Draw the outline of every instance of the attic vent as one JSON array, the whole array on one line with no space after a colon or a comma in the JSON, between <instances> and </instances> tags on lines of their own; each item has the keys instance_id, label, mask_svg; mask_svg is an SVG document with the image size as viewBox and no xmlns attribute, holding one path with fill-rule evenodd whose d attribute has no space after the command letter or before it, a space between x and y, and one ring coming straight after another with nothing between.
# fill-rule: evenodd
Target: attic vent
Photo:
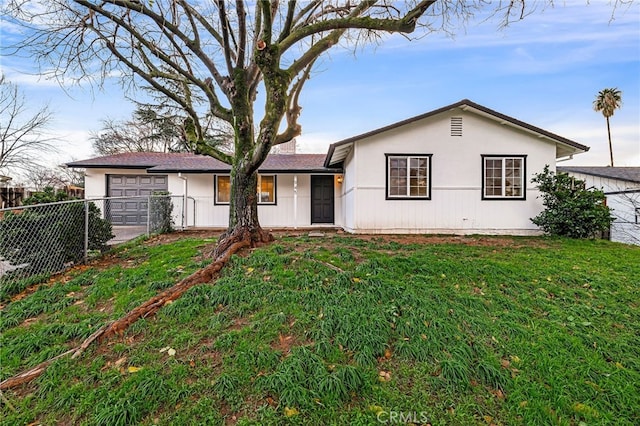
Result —
<instances>
[{"instance_id":1,"label":"attic vent","mask_svg":"<svg viewBox=\"0 0 640 426\"><path fill-rule=\"evenodd\" d=\"M461 137L462 135L462 117L451 117L451 136L456 136Z\"/></svg>"}]
</instances>

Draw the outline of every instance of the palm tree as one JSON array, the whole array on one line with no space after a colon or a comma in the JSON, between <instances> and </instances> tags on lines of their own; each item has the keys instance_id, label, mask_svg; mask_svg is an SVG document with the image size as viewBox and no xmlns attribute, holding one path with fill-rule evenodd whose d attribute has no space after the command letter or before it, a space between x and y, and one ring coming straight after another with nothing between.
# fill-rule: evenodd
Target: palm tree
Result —
<instances>
[{"instance_id":1,"label":"palm tree","mask_svg":"<svg viewBox=\"0 0 640 426\"><path fill-rule=\"evenodd\" d=\"M610 154L611 165L613 168L614 164L609 119L613 115L615 110L620 108L622 104L621 97L621 91L616 88L607 88L598 92L595 100L593 103L593 107L595 111L601 111L606 120Z\"/></svg>"}]
</instances>

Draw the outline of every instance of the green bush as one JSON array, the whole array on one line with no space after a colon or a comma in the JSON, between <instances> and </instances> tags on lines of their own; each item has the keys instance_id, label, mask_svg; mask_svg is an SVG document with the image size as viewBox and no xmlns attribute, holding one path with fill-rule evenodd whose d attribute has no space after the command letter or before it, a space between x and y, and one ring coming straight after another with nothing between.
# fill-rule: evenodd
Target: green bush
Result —
<instances>
[{"instance_id":1,"label":"green bush","mask_svg":"<svg viewBox=\"0 0 640 426\"><path fill-rule=\"evenodd\" d=\"M52 204L38 204L42 202L49 202L52 198L58 200L68 198L64 195L56 194L51 190L46 190L26 200L24 204L37 204L39 205L16 212L8 212L0 223L0 256L14 265L24 265L26 266L8 274L9 278L12 274L25 275L32 275L44 272L54 272L64 269L65 264L80 262L84 256L85 212L85 203L75 202ZM101 218L100 210L94 203L88 203L89 210L88 219L88 229L89 233L88 250L105 250L107 241L113 238L111 223Z\"/></svg>"},{"instance_id":2,"label":"green bush","mask_svg":"<svg viewBox=\"0 0 640 426\"><path fill-rule=\"evenodd\" d=\"M153 233L168 233L173 231L173 222L172 218L173 204L169 192L163 191L158 191L153 193L151 198L149 207L150 211L150 231Z\"/></svg>"},{"instance_id":3,"label":"green bush","mask_svg":"<svg viewBox=\"0 0 640 426\"><path fill-rule=\"evenodd\" d=\"M552 235L564 236L572 238L592 238L604 231L608 230L613 219L610 210L606 205L606 199L603 192L594 188L586 188L584 181L572 177L565 173L553 174L546 165L542 173L537 174L531 181L537 183L538 189L542 192L544 211L530 220L537 225L546 233Z\"/></svg>"}]
</instances>

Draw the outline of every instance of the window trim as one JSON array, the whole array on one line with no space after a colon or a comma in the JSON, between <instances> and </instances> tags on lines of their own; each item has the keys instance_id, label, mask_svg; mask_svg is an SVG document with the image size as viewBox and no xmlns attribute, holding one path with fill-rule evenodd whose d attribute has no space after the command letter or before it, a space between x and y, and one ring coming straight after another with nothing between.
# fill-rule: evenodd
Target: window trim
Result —
<instances>
[{"instance_id":1,"label":"window trim","mask_svg":"<svg viewBox=\"0 0 640 426\"><path fill-rule=\"evenodd\" d=\"M230 174L215 174L214 177L214 205L230 205L230 201L226 202L220 202L218 199L218 178L221 177L229 177L230 180Z\"/></svg>"},{"instance_id":2,"label":"window trim","mask_svg":"<svg viewBox=\"0 0 640 426\"><path fill-rule=\"evenodd\" d=\"M432 188L432 158L433 154L417 153L385 153L385 200L431 200ZM394 157L405 157L409 160L411 158L427 158L427 196L410 196L412 195L398 196L389 194L389 160ZM409 179L407 181L409 184Z\"/></svg>"},{"instance_id":3,"label":"window trim","mask_svg":"<svg viewBox=\"0 0 640 426\"><path fill-rule=\"evenodd\" d=\"M273 178L273 201L271 202L264 202L260 201L260 196L261 195L257 194L258 198L258 205L277 205L277 175L275 174L258 174L258 190L261 186L261 183L262 177L272 176Z\"/></svg>"},{"instance_id":4,"label":"window trim","mask_svg":"<svg viewBox=\"0 0 640 426\"><path fill-rule=\"evenodd\" d=\"M257 193L256 195L258 198L258 205L263 205L268 206L277 205L277 174L258 174L258 189L260 184L262 176L273 176L273 186L274 184L273 192L274 202L261 202ZM220 202L218 199L218 177L229 177L230 179L230 174L214 174L214 205L230 205L230 202Z\"/></svg>"},{"instance_id":5,"label":"window trim","mask_svg":"<svg viewBox=\"0 0 640 426\"><path fill-rule=\"evenodd\" d=\"M518 201L522 201L526 200L527 184L526 178L527 176L527 154L481 154L481 199L489 201L505 201L509 200ZM502 167L504 171L504 160L509 159L521 159L523 163L521 180L522 180L522 196L508 196L504 195L498 196L486 196L486 159L502 159L503 163ZM503 173L503 190L506 176Z\"/></svg>"}]
</instances>

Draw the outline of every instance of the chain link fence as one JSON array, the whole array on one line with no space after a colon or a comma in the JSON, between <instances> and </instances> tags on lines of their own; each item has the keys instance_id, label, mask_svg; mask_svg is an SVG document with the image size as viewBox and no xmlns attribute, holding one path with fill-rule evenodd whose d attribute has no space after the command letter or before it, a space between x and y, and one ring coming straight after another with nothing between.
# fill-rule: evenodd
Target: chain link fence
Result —
<instances>
[{"instance_id":1,"label":"chain link fence","mask_svg":"<svg viewBox=\"0 0 640 426\"><path fill-rule=\"evenodd\" d=\"M161 193L142 197L116 197L86 200L75 200L0 209L0 296L6 296L10 288L22 288L30 283L38 282L52 274L60 272L71 266L86 262L91 255L103 252L111 245L123 242L144 234L163 233L176 228L186 228L186 205L182 197Z\"/></svg>"}]
</instances>

